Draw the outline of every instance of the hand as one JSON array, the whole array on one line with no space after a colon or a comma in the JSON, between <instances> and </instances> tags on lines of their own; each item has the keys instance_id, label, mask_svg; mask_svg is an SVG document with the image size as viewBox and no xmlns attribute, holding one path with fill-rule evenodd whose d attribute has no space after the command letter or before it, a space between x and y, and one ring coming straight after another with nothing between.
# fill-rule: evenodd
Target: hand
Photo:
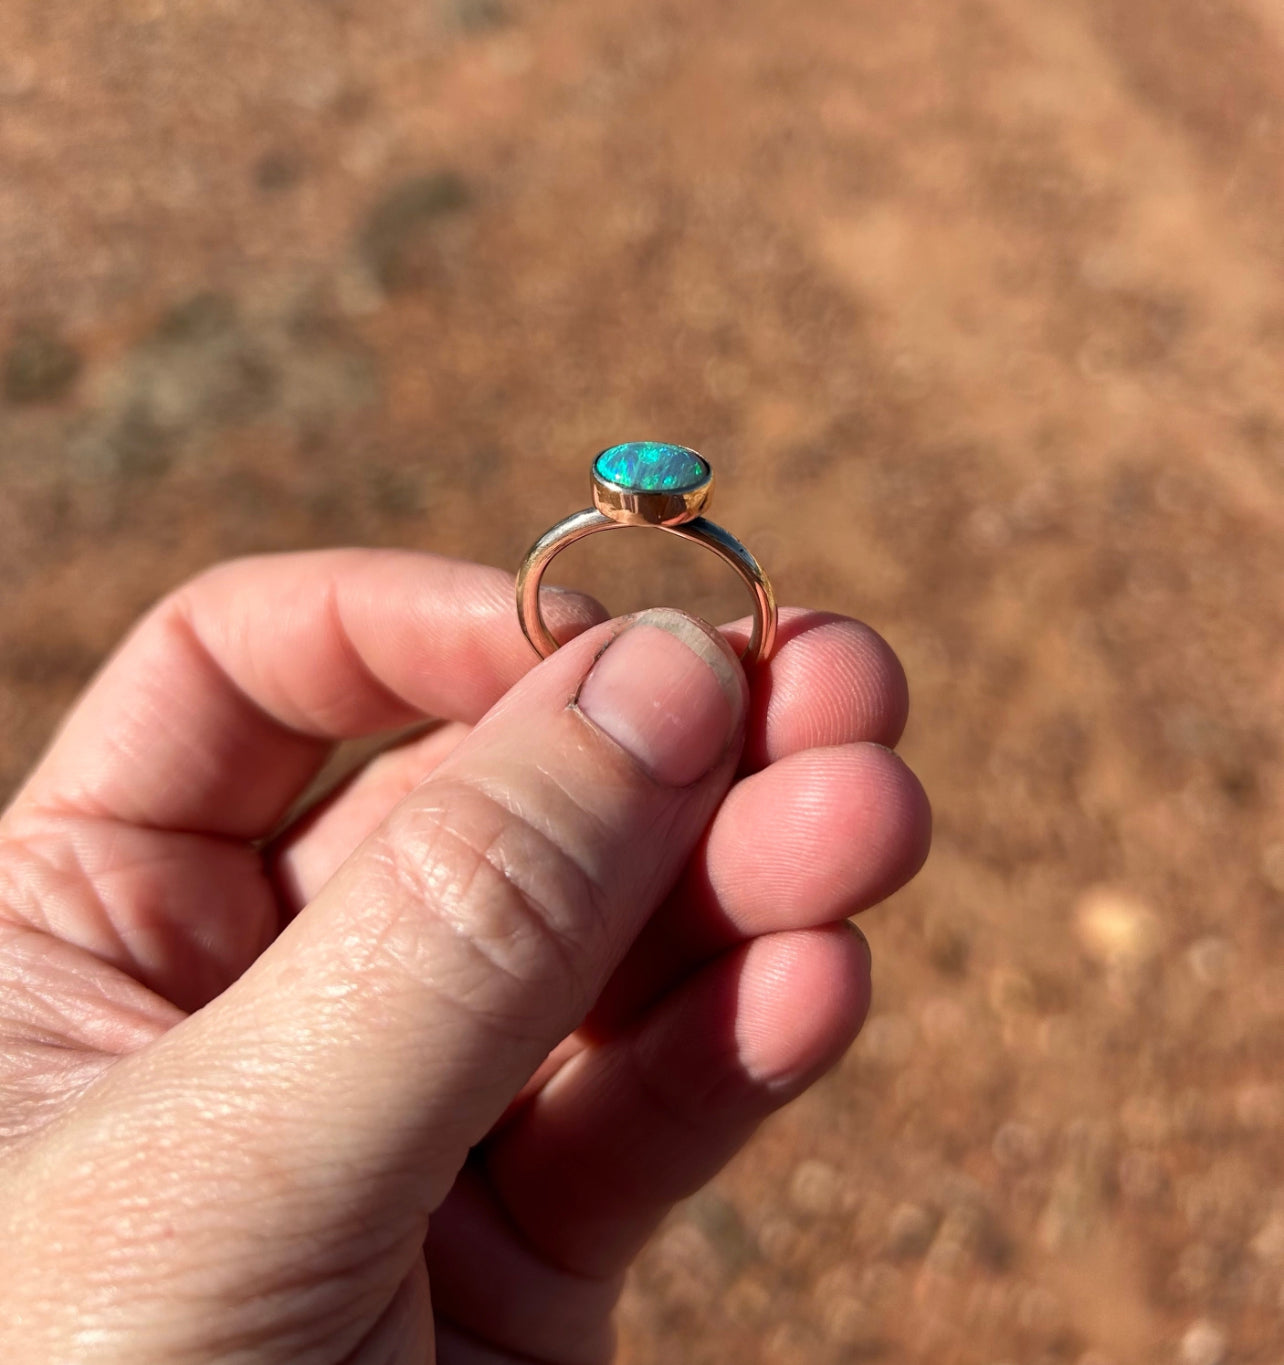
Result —
<instances>
[{"instance_id":1,"label":"hand","mask_svg":"<svg viewBox=\"0 0 1284 1365\"><path fill-rule=\"evenodd\" d=\"M132 634L80 702L0 826L0 1360L185 1365L199 1362L596 1365L611 1355L610 1314L626 1264L671 1203L705 1182L769 1112L798 1094L841 1055L865 1018L870 987L868 948L843 919L903 884L925 857L930 815L918 784L891 751L907 708L903 676L885 644L854 621L787 611L777 655L749 686L734 657L746 627L719 636L672 610L609 623L587 598L549 593L546 613L564 647L539 667L518 630L507 575L425 555L350 551L237 561L214 569L167 598ZM338 739L396 728L430 715L446 722L379 756L314 809L280 828Z\"/></svg>"}]
</instances>

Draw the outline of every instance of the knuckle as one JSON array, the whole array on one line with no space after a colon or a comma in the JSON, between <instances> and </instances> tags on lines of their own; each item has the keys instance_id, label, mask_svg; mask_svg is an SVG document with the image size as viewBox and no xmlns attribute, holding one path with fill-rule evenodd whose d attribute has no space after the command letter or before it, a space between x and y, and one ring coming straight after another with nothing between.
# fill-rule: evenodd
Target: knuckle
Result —
<instances>
[{"instance_id":1,"label":"knuckle","mask_svg":"<svg viewBox=\"0 0 1284 1365\"><path fill-rule=\"evenodd\" d=\"M379 848L397 917L412 916L420 927L414 939L423 939L423 916L429 916L423 970L431 972L434 984L474 1010L483 999L489 1012L508 1015L514 1024L534 1004L545 1013L550 992L557 992L578 1018L591 1002L598 965L604 965L608 951L605 894L594 876L551 835L511 806L467 781L434 784L432 792L395 814Z\"/></svg>"}]
</instances>

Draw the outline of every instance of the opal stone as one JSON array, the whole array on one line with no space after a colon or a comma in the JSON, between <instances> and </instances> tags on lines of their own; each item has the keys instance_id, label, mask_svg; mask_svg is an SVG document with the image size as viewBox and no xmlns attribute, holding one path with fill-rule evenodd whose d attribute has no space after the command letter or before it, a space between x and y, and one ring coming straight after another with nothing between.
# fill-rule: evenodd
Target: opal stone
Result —
<instances>
[{"instance_id":1,"label":"opal stone","mask_svg":"<svg viewBox=\"0 0 1284 1365\"><path fill-rule=\"evenodd\" d=\"M693 451L681 446L655 442L630 442L610 447L597 457L594 468L599 477L616 486L634 492L680 492L703 485L710 477L710 466Z\"/></svg>"}]
</instances>

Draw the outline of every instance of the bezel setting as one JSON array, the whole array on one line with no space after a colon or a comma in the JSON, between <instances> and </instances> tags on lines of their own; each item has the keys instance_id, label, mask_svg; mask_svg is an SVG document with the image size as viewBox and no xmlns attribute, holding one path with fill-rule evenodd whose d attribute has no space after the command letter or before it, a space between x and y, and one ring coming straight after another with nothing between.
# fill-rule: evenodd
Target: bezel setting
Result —
<instances>
[{"instance_id":1,"label":"bezel setting","mask_svg":"<svg viewBox=\"0 0 1284 1365\"><path fill-rule=\"evenodd\" d=\"M687 447L672 447L693 457L704 469L704 479L685 488L646 490L613 482L598 471L601 457L619 448L613 445L595 455L591 468L591 488L594 507L603 515L620 524L671 527L690 522L703 515L710 506L714 483L713 471L708 461L697 452Z\"/></svg>"}]
</instances>

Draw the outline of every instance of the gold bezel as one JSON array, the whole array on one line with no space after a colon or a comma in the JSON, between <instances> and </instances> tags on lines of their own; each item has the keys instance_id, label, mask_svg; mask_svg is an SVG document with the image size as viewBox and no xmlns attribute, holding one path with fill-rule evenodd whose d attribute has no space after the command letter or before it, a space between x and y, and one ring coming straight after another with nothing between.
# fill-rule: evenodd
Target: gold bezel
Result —
<instances>
[{"instance_id":1,"label":"gold bezel","mask_svg":"<svg viewBox=\"0 0 1284 1365\"><path fill-rule=\"evenodd\" d=\"M593 465L591 476L592 497L595 508L613 521L628 525L675 526L689 522L704 514L711 502L714 483L713 470L700 456L709 473L705 481L689 489L673 491L641 491L623 488L601 477Z\"/></svg>"}]
</instances>

